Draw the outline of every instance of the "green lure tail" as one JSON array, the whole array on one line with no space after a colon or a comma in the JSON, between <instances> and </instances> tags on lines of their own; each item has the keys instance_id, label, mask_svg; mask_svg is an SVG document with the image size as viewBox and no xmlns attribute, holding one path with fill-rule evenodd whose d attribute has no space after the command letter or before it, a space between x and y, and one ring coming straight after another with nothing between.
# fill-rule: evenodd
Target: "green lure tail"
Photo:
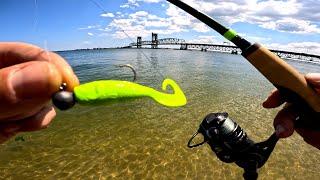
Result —
<instances>
[{"instance_id":1,"label":"green lure tail","mask_svg":"<svg viewBox=\"0 0 320 180\"><path fill-rule=\"evenodd\" d=\"M165 79L162 84L162 90L166 91L168 86L171 86L174 92L173 94L163 93L165 92L160 92L152 88L148 87L138 84L132 82L115 80L104 80L91 82L78 86L74 88L74 94L77 102L81 104L89 104L102 102L106 102L114 100L145 97L150 97L159 103L165 106L172 107L184 106L187 101L185 96L183 92L180 87L176 83L176 82L170 79Z\"/></svg>"}]
</instances>

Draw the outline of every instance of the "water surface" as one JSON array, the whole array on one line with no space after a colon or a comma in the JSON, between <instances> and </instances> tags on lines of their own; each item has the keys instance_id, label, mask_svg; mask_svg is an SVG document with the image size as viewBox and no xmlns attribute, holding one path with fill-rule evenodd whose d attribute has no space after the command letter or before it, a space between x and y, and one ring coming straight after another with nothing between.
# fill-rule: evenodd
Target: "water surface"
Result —
<instances>
[{"instance_id":1,"label":"water surface","mask_svg":"<svg viewBox=\"0 0 320 180\"><path fill-rule=\"evenodd\" d=\"M208 146L192 149L186 147L187 141L197 128L203 117L210 112L226 111L238 124L244 128L250 137L256 141L261 141L267 138L273 131L272 120L278 110L266 110L262 108L261 104L273 88L242 56L212 52L142 49L149 60L145 58L141 51L134 49L110 49L105 50L70 51L60 52L71 64L82 83L99 79L109 79L132 80L132 75L129 69L121 69L114 65L129 63L135 67L138 75L136 82L160 89L162 80L166 77L174 78L184 91L189 103L183 108L171 108L163 107L149 99L130 100L124 103L116 103L91 107L87 106L76 106L69 111L57 113L57 117L49 128L39 132L22 134L26 142L12 140L0 146L0 179L56 179L60 178L81 179L108 179L112 178L129 179L240 179L243 171L234 164L224 164L215 157ZM299 135L295 134L288 139L279 141L267 164L260 171L260 179L318 179L320 166L320 151L304 143ZM288 61L303 73L310 72L319 72L319 66L300 62Z\"/></svg>"}]
</instances>

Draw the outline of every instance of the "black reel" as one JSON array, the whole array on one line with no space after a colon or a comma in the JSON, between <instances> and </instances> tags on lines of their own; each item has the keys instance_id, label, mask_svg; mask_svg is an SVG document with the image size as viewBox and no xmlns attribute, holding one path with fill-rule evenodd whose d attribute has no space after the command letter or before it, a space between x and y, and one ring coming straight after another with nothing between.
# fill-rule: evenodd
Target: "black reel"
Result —
<instances>
[{"instance_id":1,"label":"black reel","mask_svg":"<svg viewBox=\"0 0 320 180\"><path fill-rule=\"evenodd\" d=\"M188 143L188 147L191 148L199 146L207 142L211 148L220 160L227 163L231 163L235 162L238 166L244 169L244 173L243 175L244 179L257 179L258 176L257 169L260 168L265 164L273 150L278 140L278 138L274 132L265 142L256 143L250 139L244 131L238 124L228 117L228 113L212 113L207 115L202 122L197 132L191 138ZM204 141L198 144L192 144L193 138L197 136L198 133L201 133L204 137Z\"/></svg>"}]
</instances>

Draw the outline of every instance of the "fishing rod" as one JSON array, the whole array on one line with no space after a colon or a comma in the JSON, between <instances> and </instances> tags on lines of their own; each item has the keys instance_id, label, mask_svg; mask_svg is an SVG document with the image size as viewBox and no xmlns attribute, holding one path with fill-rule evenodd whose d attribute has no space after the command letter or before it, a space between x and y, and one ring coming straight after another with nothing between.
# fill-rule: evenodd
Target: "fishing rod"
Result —
<instances>
[{"instance_id":1,"label":"fishing rod","mask_svg":"<svg viewBox=\"0 0 320 180\"><path fill-rule=\"evenodd\" d=\"M242 50L242 56L245 58L279 90L285 101L293 104L295 108L299 113L299 117L295 123L295 126L301 128L305 128L313 130L320 131L320 96L307 82L304 76L294 68L269 50L258 43L251 43L239 35L233 30L225 27L207 15L197 10L185 3L179 0L166 0L175 5L196 18L207 25L233 43Z\"/></svg>"},{"instance_id":2,"label":"fishing rod","mask_svg":"<svg viewBox=\"0 0 320 180\"><path fill-rule=\"evenodd\" d=\"M253 44L237 34L234 30L225 27L207 15L197 10L185 3L179 0L166 0L175 5L188 13L207 25L233 43L242 50L242 56L248 60L253 66L273 84L280 92L285 101L289 103L299 115L295 122L295 128L304 128L316 131L320 131L320 95L315 92L313 88L309 85L303 75L290 65L266 48L257 43ZM244 170L243 178L249 180L258 178L258 174L257 169L262 167L266 162L271 154L279 139L274 132L266 141L256 143L250 139L242 128L225 113L210 113L204 118L195 134L191 138L188 143L188 148L193 148L207 143L220 160L226 163L235 163ZM195 144L192 141L198 134L202 134L204 138L202 142Z\"/></svg>"}]
</instances>

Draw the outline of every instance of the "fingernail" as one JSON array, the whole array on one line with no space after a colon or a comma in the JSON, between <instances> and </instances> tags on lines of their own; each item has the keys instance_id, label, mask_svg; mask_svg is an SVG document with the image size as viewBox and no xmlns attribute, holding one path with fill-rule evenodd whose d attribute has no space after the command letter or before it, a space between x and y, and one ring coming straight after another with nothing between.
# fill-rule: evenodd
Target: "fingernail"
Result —
<instances>
[{"instance_id":1,"label":"fingernail","mask_svg":"<svg viewBox=\"0 0 320 180\"><path fill-rule=\"evenodd\" d=\"M9 82L12 88L13 92L13 93L18 99L22 99L33 98L38 95L42 95L40 94L45 90L43 90L47 84L48 79L46 71L47 71L43 63L38 64L34 63L24 67L18 70L12 74L9 80Z\"/></svg>"},{"instance_id":2,"label":"fingernail","mask_svg":"<svg viewBox=\"0 0 320 180\"><path fill-rule=\"evenodd\" d=\"M279 124L279 125L276 126L276 134L278 137L282 135L281 134L285 132L286 130L283 126Z\"/></svg>"}]
</instances>

